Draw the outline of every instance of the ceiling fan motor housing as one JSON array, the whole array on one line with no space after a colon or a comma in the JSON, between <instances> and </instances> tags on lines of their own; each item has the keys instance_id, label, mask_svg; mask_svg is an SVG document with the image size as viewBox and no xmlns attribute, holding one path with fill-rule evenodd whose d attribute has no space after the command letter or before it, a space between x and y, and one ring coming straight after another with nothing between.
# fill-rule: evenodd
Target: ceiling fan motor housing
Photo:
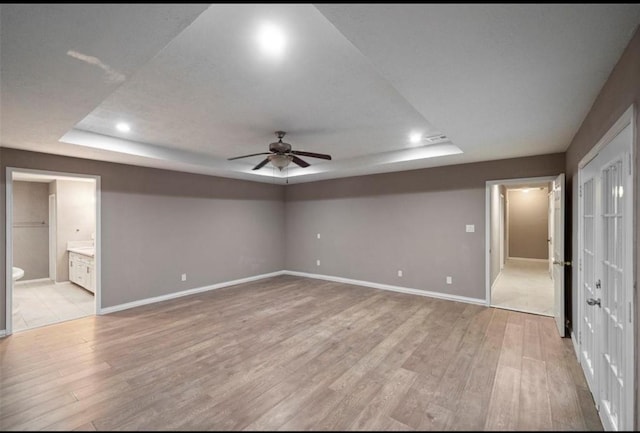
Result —
<instances>
[{"instance_id":1,"label":"ceiling fan motor housing","mask_svg":"<svg viewBox=\"0 0 640 433\"><path fill-rule=\"evenodd\" d=\"M282 142L280 139L278 142L274 142L269 145L269 150L276 153L280 154L289 153L291 150L291 145L288 143Z\"/></svg>"}]
</instances>

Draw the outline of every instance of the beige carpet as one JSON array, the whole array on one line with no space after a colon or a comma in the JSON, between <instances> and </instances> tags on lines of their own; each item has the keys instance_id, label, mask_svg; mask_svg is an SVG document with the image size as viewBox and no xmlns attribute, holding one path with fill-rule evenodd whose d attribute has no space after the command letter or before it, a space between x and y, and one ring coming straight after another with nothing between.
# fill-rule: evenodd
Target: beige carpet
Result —
<instances>
[{"instance_id":1,"label":"beige carpet","mask_svg":"<svg viewBox=\"0 0 640 433\"><path fill-rule=\"evenodd\" d=\"M549 275L547 262L542 262L511 258L506 260L505 266L493 286L491 297L491 306L507 308L525 312L553 316L554 291L553 282Z\"/></svg>"}]
</instances>

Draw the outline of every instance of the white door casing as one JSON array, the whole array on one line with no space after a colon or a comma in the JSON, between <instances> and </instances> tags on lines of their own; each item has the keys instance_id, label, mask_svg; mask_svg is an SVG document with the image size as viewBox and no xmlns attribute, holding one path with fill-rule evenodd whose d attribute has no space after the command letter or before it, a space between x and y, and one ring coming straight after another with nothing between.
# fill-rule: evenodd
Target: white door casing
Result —
<instances>
[{"instance_id":1,"label":"white door casing","mask_svg":"<svg viewBox=\"0 0 640 433\"><path fill-rule=\"evenodd\" d=\"M548 246L548 268L550 278L553 279L553 247L554 225L554 195L553 188L549 191L548 198L548 236L547 240Z\"/></svg>"},{"instance_id":2,"label":"white door casing","mask_svg":"<svg viewBox=\"0 0 640 433\"><path fill-rule=\"evenodd\" d=\"M500 192L499 207L499 241L500 245L499 248L499 256L500 264L499 269L502 270L505 264L505 199L504 195Z\"/></svg>"},{"instance_id":3,"label":"white door casing","mask_svg":"<svg viewBox=\"0 0 640 433\"><path fill-rule=\"evenodd\" d=\"M56 194L49 194L49 230L48 234L49 240L49 249L48 253L49 257L49 277L52 281L56 281L57 275L57 262L56 258L57 246L57 238L56 233L57 225L56 202Z\"/></svg>"},{"instance_id":4,"label":"white door casing","mask_svg":"<svg viewBox=\"0 0 640 433\"><path fill-rule=\"evenodd\" d=\"M564 270L565 263L564 258L564 209L565 205L564 200L565 178L565 174L560 174L553 182L553 199L554 203L553 210L554 223L553 244L553 260L554 306L554 316L558 331L561 337L565 337L565 333Z\"/></svg>"}]
</instances>

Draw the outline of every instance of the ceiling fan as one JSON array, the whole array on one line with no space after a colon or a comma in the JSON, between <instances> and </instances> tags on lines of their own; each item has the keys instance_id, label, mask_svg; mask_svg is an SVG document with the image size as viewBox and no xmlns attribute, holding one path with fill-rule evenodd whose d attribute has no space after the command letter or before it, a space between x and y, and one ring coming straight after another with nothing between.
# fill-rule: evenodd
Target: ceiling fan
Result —
<instances>
[{"instance_id":1,"label":"ceiling fan","mask_svg":"<svg viewBox=\"0 0 640 433\"><path fill-rule=\"evenodd\" d=\"M270 162L281 171L292 162L303 168L311 165L297 156L298 155L312 157L328 160L332 159L330 155L303 151L292 150L291 145L281 140L285 136L286 132L282 131L276 131L276 136L278 137L278 141L269 144L269 152L263 152L229 158L227 160L232 160L260 155L269 155L265 159L255 166L252 170L258 170Z\"/></svg>"}]
</instances>

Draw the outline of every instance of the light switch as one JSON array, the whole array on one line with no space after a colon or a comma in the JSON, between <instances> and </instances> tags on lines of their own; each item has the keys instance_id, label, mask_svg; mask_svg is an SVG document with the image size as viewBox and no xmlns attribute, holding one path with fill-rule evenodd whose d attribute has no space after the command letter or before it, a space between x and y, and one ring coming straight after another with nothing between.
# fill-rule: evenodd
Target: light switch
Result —
<instances>
[{"instance_id":1,"label":"light switch","mask_svg":"<svg viewBox=\"0 0 640 433\"><path fill-rule=\"evenodd\" d=\"M466 227L466 232L475 232L475 225L471 224L467 224Z\"/></svg>"},{"instance_id":2,"label":"light switch","mask_svg":"<svg viewBox=\"0 0 640 433\"><path fill-rule=\"evenodd\" d=\"M320 233L317 233L317 239L320 239L321 237Z\"/></svg>"}]
</instances>

